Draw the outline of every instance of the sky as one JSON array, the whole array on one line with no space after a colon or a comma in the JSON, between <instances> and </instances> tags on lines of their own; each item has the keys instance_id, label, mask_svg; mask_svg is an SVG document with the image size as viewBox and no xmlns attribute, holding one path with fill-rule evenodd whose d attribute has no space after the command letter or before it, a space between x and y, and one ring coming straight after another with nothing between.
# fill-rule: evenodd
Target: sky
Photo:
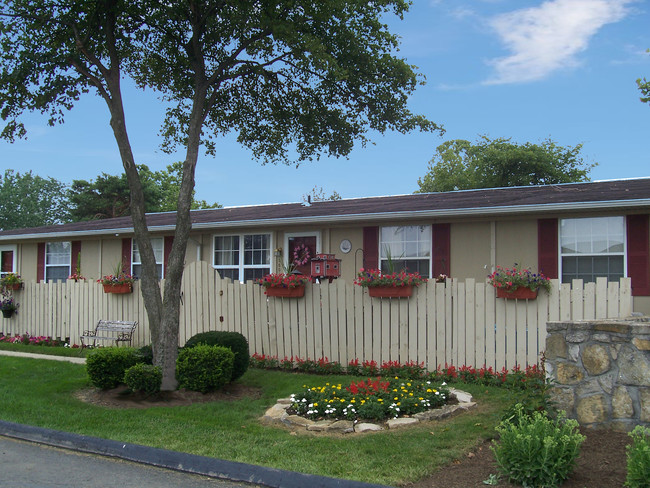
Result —
<instances>
[{"instance_id":1,"label":"sky","mask_svg":"<svg viewBox=\"0 0 650 488\"><path fill-rule=\"evenodd\" d=\"M592 180L650 177L650 104L641 103L636 79L650 76L650 3L646 0L416 0L403 20L386 18L391 30L401 36L400 54L422 74L427 84L419 86L409 101L410 109L445 127L444 135L417 132L406 134L370 134L373 143L364 147L357 145L348 158L326 158L296 166L263 166L231 136L219 140L216 156L201 155L196 169L196 198L229 206L298 202L316 186L328 195L335 191L345 198L413 193L418 188L417 179L425 174L436 147L448 140L461 139L475 141L481 136L510 138L517 143L540 143L549 138L562 146L582 145L582 155L586 162L599 164L590 173ZM52 177L69 185L73 179L92 180L102 173L121 174L123 170L109 124L108 111L100 97L88 94L67 114L65 124L53 127L38 113L24 117L29 137L14 143L0 142L0 172L9 169ZM156 171L184 158L182 153L167 155L160 150L158 133L164 108L155 95L127 86L124 94L128 128L136 160Z\"/></svg>"}]
</instances>

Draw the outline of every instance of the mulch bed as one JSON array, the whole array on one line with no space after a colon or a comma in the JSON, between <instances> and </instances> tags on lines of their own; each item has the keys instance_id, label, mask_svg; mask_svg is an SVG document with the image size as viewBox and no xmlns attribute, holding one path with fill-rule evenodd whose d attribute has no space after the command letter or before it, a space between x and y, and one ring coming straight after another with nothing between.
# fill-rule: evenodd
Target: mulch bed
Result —
<instances>
[{"instance_id":1,"label":"mulch bed","mask_svg":"<svg viewBox=\"0 0 650 488\"><path fill-rule=\"evenodd\" d=\"M626 445L631 444L631 438L625 433L602 429L597 430L581 428L581 433L587 437L582 445L575 469L568 479L560 487L565 488L619 488L624 485L626 476ZM482 483L492 474L498 473L493 454L489 447L490 443L485 443L466 457L444 468L431 477L423 479L416 483L407 485L410 488L484 488L488 485ZM508 488L517 486L501 480L495 487Z\"/></svg>"}]
</instances>

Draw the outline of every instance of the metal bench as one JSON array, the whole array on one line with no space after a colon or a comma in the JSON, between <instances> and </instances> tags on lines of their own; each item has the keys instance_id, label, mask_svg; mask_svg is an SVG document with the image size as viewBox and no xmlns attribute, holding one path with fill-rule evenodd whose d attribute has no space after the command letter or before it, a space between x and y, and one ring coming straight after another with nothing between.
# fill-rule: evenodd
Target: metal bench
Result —
<instances>
[{"instance_id":1,"label":"metal bench","mask_svg":"<svg viewBox=\"0 0 650 488\"><path fill-rule=\"evenodd\" d=\"M95 347L97 340L114 341L116 346L122 341L131 345L133 334L137 325L137 321L121 321L99 320L94 330L88 330L83 333L81 337L81 347L83 348L91 345L90 342L92 339L92 346Z\"/></svg>"}]
</instances>

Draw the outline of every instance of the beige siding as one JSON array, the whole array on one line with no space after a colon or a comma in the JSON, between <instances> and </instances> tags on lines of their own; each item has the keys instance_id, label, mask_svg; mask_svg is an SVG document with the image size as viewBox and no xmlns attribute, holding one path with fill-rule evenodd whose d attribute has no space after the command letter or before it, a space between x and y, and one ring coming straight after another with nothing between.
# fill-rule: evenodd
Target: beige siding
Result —
<instances>
[{"instance_id":1,"label":"beige siding","mask_svg":"<svg viewBox=\"0 0 650 488\"><path fill-rule=\"evenodd\" d=\"M537 272L538 258L537 220L526 220L501 221L496 223L495 227L496 241L496 261L495 265L508 266L512 266L516 263L526 268L529 267Z\"/></svg>"},{"instance_id":2,"label":"beige siding","mask_svg":"<svg viewBox=\"0 0 650 488\"><path fill-rule=\"evenodd\" d=\"M451 233L450 272L452 277L466 277L473 278L480 281L484 281L492 265L491 260L491 226L490 222L465 222L461 223L452 223L451 228Z\"/></svg>"},{"instance_id":3,"label":"beige siding","mask_svg":"<svg viewBox=\"0 0 650 488\"><path fill-rule=\"evenodd\" d=\"M27 281L36 281L37 277L36 271L37 257L37 248L38 246L36 242L32 242L28 243L25 243L18 246L17 272Z\"/></svg>"}]
</instances>

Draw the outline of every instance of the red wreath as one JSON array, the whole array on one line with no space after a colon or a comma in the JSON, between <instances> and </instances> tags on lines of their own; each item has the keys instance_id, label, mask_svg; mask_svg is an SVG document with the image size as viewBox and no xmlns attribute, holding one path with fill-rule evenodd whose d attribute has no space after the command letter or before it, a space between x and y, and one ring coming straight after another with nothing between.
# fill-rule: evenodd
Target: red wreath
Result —
<instances>
[{"instance_id":1,"label":"red wreath","mask_svg":"<svg viewBox=\"0 0 650 488\"><path fill-rule=\"evenodd\" d=\"M293 251L293 262L295 266L304 266L308 264L310 260L311 256L309 248L303 243L295 247Z\"/></svg>"}]
</instances>

